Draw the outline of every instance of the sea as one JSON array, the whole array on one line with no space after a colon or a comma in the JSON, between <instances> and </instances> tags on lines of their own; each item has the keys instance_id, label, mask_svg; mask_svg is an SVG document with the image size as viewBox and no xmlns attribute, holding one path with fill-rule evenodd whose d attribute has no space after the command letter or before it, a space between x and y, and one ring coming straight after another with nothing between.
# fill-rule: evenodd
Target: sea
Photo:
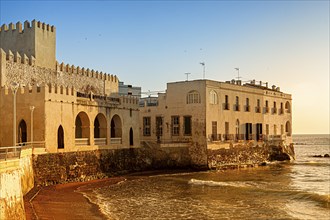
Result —
<instances>
[{"instance_id":1,"label":"sea","mask_svg":"<svg viewBox=\"0 0 330 220\"><path fill-rule=\"evenodd\" d=\"M313 157L319 155L330 154L330 135L294 135L293 140L295 148L296 160L289 162L275 162L263 167L219 171L163 173L144 173L127 176L125 180L117 184L105 186L83 193L91 202L97 204L104 215L109 219L117 220L126 219L228 219L307 219L330 220L330 157Z\"/></svg>"}]
</instances>

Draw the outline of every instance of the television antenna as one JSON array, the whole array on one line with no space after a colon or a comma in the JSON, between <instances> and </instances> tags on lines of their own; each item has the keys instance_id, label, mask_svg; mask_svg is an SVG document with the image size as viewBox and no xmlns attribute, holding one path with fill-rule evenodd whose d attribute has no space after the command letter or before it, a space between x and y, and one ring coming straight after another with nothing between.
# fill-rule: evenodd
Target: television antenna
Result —
<instances>
[{"instance_id":1,"label":"television antenna","mask_svg":"<svg viewBox=\"0 0 330 220\"><path fill-rule=\"evenodd\" d=\"M187 75L187 80L185 81L188 81L188 76L192 73L187 73L189 72L185 73L183 73Z\"/></svg>"},{"instance_id":2,"label":"television antenna","mask_svg":"<svg viewBox=\"0 0 330 220\"><path fill-rule=\"evenodd\" d=\"M238 76L236 77L238 81L239 80L241 79L239 78L243 78L239 76L239 68L235 68L235 69L237 72Z\"/></svg>"}]
</instances>

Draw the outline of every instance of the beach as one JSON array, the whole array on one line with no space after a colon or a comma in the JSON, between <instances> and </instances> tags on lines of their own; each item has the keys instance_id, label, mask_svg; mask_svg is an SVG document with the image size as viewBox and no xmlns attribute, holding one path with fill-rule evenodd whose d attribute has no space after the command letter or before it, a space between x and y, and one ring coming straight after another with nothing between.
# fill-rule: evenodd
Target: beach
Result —
<instances>
[{"instance_id":1,"label":"beach","mask_svg":"<svg viewBox=\"0 0 330 220\"><path fill-rule=\"evenodd\" d=\"M48 186L31 190L24 198L24 203L26 214L26 220L45 219L51 219L68 220L81 219L96 220L107 219L107 217L102 214L98 206L90 202L81 192L87 191L95 188L118 183L126 179L120 177L113 177L115 178L110 178L85 182L78 182Z\"/></svg>"}]
</instances>

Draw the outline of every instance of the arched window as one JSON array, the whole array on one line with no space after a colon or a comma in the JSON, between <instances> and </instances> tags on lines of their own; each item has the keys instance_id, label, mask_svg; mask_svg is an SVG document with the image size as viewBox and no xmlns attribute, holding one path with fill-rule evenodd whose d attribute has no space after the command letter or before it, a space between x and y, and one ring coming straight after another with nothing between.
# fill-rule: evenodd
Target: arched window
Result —
<instances>
[{"instance_id":1,"label":"arched window","mask_svg":"<svg viewBox=\"0 0 330 220\"><path fill-rule=\"evenodd\" d=\"M210 93L210 104L218 104L218 95L217 94L213 89Z\"/></svg>"},{"instance_id":2,"label":"arched window","mask_svg":"<svg viewBox=\"0 0 330 220\"><path fill-rule=\"evenodd\" d=\"M286 123L285 130L287 136L291 136L291 124L288 120Z\"/></svg>"},{"instance_id":3,"label":"arched window","mask_svg":"<svg viewBox=\"0 0 330 220\"><path fill-rule=\"evenodd\" d=\"M187 95L187 104L200 103L201 101L199 92L198 92L194 90L192 91L190 91Z\"/></svg>"},{"instance_id":4,"label":"arched window","mask_svg":"<svg viewBox=\"0 0 330 220\"><path fill-rule=\"evenodd\" d=\"M240 126L240 123L238 119L237 118L235 127L236 133L236 140L240 140L241 139L240 136L240 128L239 130Z\"/></svg>"},{"instance_id":5,"label":"arched window","mask_svg":"<svg viewBox=\"0 0 330 220\"><path fill-rule=\"evenodd\" d=\"M58 147L59 149L63 149L64 147L64 131L62 126L60 125L58 129L57 137Z\"/></svg>"},{"instance_id":6,"label":"arched window","mask_svg":"<svg viewBox=\"0 0 330 220\"><path fill-rule=\"evenodd\" d=\"M22 119L19 124L18 137L18 143L22 143L27 142L27 127L26 122Z\"/></svg>"},{"instance_id":7,"label":"arched window","mask_svg":"<svg viewBox=\"0 0 330 220\"><path fill-rule=\"evenodd\" d=\"M287 113L291 113L291 107L289 102L287 101L285 104L285 108Z\"/></svg>"}]
</instances>

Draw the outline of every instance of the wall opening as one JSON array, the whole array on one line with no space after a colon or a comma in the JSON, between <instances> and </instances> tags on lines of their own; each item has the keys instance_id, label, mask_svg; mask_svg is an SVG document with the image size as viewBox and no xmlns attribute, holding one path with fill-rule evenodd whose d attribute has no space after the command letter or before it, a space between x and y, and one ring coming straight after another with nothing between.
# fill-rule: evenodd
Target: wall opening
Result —
<instances>
[{"instance_id":1,"label":"wall opening","mask_svg":"<svg viewBox=\"0 0 330 220\"><path fill-rule=\"evenodd\" d=\"M62 126L60 125L58 129L57 138L58 145L58 149L63 149L64 147L64 131Z\"/></svg>"},{"instance_id":2,"label":"wall opening","mask_svg":"<svg viewBox=\"0 0 330 220\"><path fill-rule=\"evenodd\" d=\"M134 141L133 130L134 129L130 128L129 136L129 140L130 146L133 146L134 145Z\"/></svg>"},{"instance_id":3,"label":"wall opening","mask_svg":"<svg viewBox=\"0 0 330 220\"><path fill-rule=\"evenodd\" d=\"M114 115L111 120L111 138L121 138L122 136L122 123L120 117L118 115Z\"/></svg>"},{"instance_id":4,"label":"wall opening","mask_svg":"<svg viewBox=\"0 0 330 220\"><path fill-rule=\"evenodd\" d=\"M18 143L22 143L27 142L27 127L26 122L22 119L19 124L18 133Z\"/></svg>"}]
</instances>

